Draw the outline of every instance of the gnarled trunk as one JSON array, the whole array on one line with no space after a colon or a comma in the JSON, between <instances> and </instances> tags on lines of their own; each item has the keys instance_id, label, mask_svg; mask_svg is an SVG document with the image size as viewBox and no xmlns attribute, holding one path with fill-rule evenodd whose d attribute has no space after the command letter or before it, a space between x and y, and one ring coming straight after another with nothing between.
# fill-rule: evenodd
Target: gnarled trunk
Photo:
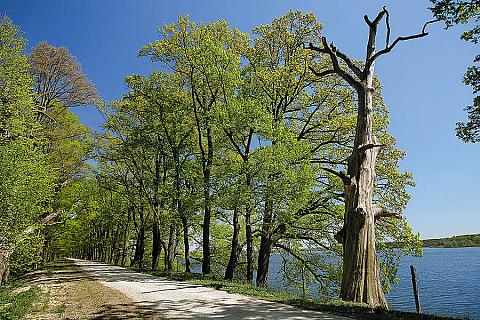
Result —
<instances>
[{"instance_id":1,"label":"gnarled trunk","mask_svg":"<svg viewBox=\"0 0 480 320\"><path fill-rule=\"evenodd\" d=\"M378 153L381 147L373 132L373 93L374 63L379 57L390 52L400 42L424 37L429 34L425 31L428 24L436 21L430 21L425 23L420 33L407 36L398 37L390 43L390 35L389 14L385 6L372 22L366 14L364 19L369 28L369 35L364 65L360 66L332 44L328 44L326 37L321 37L322 47L317 47L310 43L308 48L316 52L327 55L332 63L331 69L320 71L311 66L309 68L316 76L321 77L336 74L344 80L356 91L358 99L357 124L353 149L348 162L348 173L337 172L331 168L322 168L339 177L343 180L345 189L345 211L343 227L335 238L343 244L343 271L342 284L340 296L343 300L366 303L371 306L388 308L381 286L379 259L377 255L375 243L375 220L387 216L399 217L399 213L393 213L372 203L374 190L375 172L375 165ZM385 16L386 36L385 47L377 52L375 50L378 25Z\"/></svg>"},{"instance_id":2,"label":"gnarled trunk","mask_svg":"<svg viewBox=\"0 0 480 320\"><path fill-rule=\"evenodd\" d=\"M375 165L380 146L378 141L373 132L373 74L374 64L372 63L361 86L356 88L358 99L358 115L354 147L348 163L348 180L345 186L346 201L343 231L343 274L340 298L349 301L362 302L372 306L388 307L381 285L380 270L380 265L376 250L375 239L375 209L372 202L374 190L375 172Z\"/></svg>"}]
</instances>

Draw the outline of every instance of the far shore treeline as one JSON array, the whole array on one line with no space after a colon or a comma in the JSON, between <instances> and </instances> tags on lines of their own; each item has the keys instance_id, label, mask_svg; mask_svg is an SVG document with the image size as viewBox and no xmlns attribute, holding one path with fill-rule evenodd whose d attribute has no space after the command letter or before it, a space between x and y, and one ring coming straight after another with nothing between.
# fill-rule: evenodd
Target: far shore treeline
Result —
<instances>
[{"instance_id":1,"label":"far shore treeline","mask_svg":"<svg viewBox=\"0 0 480 320\"><path fill-rule=\"evenodd\" d=\"M458 235L450 237L432 239L428 239L420 240L421 247L426 248L450 248L473 247L480 247L480 234L473 234L469 235ZM401 248L402 244L398 242L390 242L385 246L392 248Z\"/></svg>"},{"instance_id":2,"label":"far shore treeline","mask_svg":"<svg viewBox=\"0 0 480 320\"><path fill-rule=\"evenodd\" d=\"M440 248L446 248L469 247L480 247L480 234L474 234L470 235L460 235L446 238L430 239L421 240L422 245L423 247Z\"/></svg>"}]
</instances>

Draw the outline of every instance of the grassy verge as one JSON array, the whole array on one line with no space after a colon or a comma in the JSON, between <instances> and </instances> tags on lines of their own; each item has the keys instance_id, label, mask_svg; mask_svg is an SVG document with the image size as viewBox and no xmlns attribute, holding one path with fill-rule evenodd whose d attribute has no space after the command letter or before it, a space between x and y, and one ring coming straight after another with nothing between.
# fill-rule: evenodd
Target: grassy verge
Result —
<instances>
[{"instance_id":1,"label":"grassy verge","mask_svg":"<svg viewBox=\"0 0 480 320\"><path fill-rule=\"evenodd\" d=\"M36 286L24 287L21 282L17 282L8 286L0 287L0 319L5 320L9 320L20 319L29 311L33 304L39 297L39 293L40 289Z\"/></svg>"},{"instance_id":2,"label":"grassy verge","mask_svg":"<svg viewBox=\"0 0 480 320\"><path fill-rule=\"evenodd\" d=\"M311 298L304 298L300 296L283 291L254 286L249 284L232 282L192 273L180 273L152 272L153 275L166 277L173 280L182 281L194 284L198 284L224 291L246 295L265 300L282 303L304 309L319 311L324 311L343 316L354 318L360 320L447 320L460 319L451 317L437 316L426 314L421 314L376 308L371 308L363 304L345 302L337 300L327 301Z\"/></svg>"}]
</instances>

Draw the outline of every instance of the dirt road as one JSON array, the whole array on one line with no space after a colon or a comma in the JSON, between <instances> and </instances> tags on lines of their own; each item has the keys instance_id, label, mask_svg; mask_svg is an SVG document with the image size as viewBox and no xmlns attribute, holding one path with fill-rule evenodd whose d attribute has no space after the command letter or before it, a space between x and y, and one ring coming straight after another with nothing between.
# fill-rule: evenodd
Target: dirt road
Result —
<instances>
[{"instance_id":1,"label":"dirt road","mask_svg":"<svg viewBox=\"0 0 480 320\"><path fill-rule=\"evenodd\" d=\"M104 285L117 290L123 293L135 302L169 319L269 319L300 320L312 319L329 320L347 320L350 319L322 312L303 310L286 305L257 299L237 294L233 294L199 285L185 283L128 271L123 268L84 260L71 260L93 278L99 281Z\"/></svg>"}]
</instances>

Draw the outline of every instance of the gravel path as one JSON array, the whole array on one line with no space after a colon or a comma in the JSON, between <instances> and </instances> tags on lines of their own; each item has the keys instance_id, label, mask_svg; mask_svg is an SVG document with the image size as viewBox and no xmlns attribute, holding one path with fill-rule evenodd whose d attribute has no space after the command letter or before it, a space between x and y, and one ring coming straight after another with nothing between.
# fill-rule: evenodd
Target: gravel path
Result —
<instances>
[{"instance_id":1,"label":"gravel path","mask_svg":"<svg viewBox=\"0 0 480 320\"><path fill-rule=\"evenodd\" d=\"M160 313L169 319L272 319L297 320L310 319L333 320L347 320L350 319L322 312L303 310L279 303L265 301L237 294L232 294L199 285L185 283L128 271L123 268L90 261L72 259L72 261L104 285L120 291L136 302Z\"/></svg>"}]
</instances>

